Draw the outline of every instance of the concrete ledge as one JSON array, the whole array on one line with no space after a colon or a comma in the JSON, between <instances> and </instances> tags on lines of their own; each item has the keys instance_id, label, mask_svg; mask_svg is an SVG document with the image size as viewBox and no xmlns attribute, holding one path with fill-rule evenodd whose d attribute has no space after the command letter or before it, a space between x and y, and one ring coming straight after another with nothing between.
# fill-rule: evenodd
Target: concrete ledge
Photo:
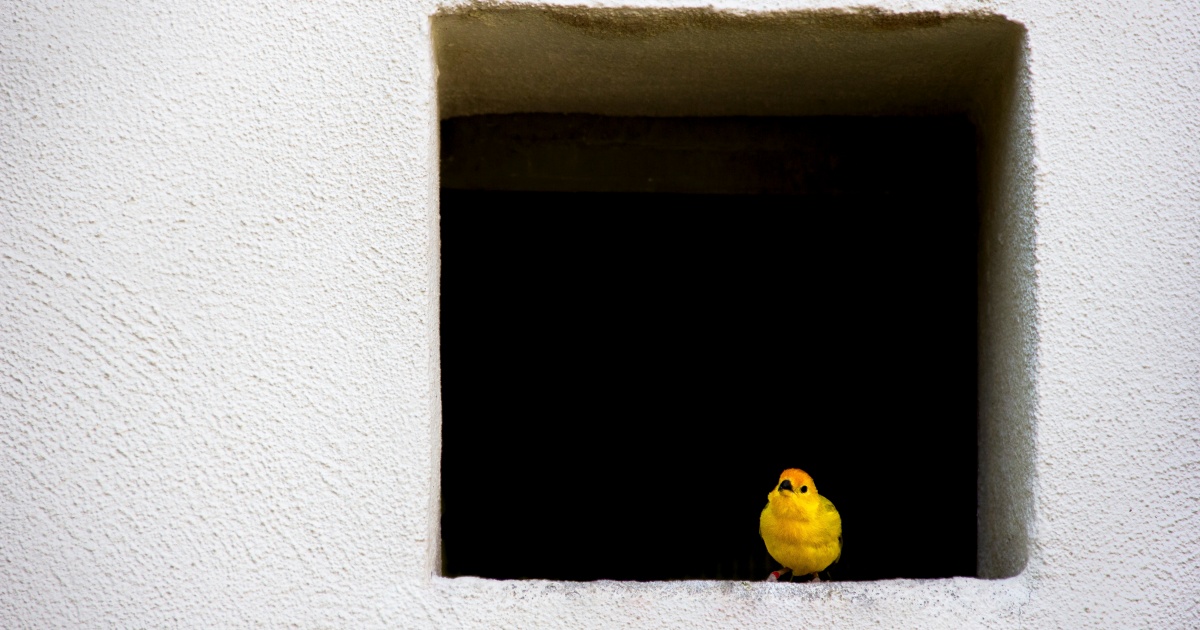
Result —
<instances>
[{"instance_id":1,"label":"concrete ledge","mask_svg":"<svg viewBox=\"0 0 1200 630\"><path fill-rule=\"evenodd\" d=\"M425 594L445 615L443 622L456 627L490 627L500 618L513 627L866 627L952 627L1019 626L1023 607L1030 596L1024 579L988 580L957 578L941 580L893 580L854 583L788 584L757 582L611 582L498 581L475 578L435 578Z\"/></svg>"}]
</instances>

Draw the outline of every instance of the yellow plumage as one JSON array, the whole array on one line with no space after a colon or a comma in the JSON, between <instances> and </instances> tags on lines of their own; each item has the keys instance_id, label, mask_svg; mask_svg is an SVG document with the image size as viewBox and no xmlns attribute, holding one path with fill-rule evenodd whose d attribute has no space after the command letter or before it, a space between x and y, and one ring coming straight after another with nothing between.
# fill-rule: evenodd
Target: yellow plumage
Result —
<instances>
[{"instance_id":1,"label":"yellow plumage","mask_svg":"<svg viewBox=\"0 0 1200 630\"><path fill-rule=\"evenodd\" d=\"M799 469L787 469L781 475L779 481L768 495L768 502L760 516L760 532L769 554L796 576L815 574L826 569L840 558L842 547L842 528L840 515L830 500L818 494L811 476ZM770 579L779 577L776 572Z\"/></svg>"}]
</instances>

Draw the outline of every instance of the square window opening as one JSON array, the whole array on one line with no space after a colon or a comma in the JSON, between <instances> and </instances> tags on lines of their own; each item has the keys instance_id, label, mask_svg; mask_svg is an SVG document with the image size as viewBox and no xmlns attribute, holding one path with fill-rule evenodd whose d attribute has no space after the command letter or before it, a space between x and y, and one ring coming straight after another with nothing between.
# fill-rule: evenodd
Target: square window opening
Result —
<instances>
[{"instance_id":1,"label":"square window opening","mask_svg":"<svg viewBox=\"0 0 1200 630\"><path fill-rule=\"evenodd\" d=\"M758 535L758 515L783 468L804 467L842 514L846 548L829 573L834 580L1016 575L1025 564L1032 393L1029 271L1032 267L1028 151L1024 149L1023 28L998 16L825 11L736 15L706 10L534 8L448 13L434 17L441 119L441 363L443 396L440 547L442 575L509 579L614 580L761 579L777 568Z\"/></svg>"}]
</instances>

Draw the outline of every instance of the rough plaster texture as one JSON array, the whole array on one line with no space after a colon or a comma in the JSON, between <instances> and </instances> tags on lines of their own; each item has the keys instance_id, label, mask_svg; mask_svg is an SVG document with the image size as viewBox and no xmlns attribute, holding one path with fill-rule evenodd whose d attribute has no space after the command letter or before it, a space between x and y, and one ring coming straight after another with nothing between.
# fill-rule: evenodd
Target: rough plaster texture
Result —
<instances>
[{"instance_id":1,"label":"rough plaster texture","mask_svg":"<svg viewBox=\"0 0 1200 630\"><path fill-rule=\"evenodd\" d=\"M980 521L1011 524L990 532L1027 555L980 560L982 570L1010 578L825 584L496 582L436 577L439 404L437 366L437 110L430 16L447 6L435 2L231 3L5 3L0 31L0 304L0 626L124 626L484 627L668 625L699 627L836 624L840 627L1193 627L1200 623L1200 370L1199 183L1200 10L1190 3L884 0L876 5L889 11L981 11L1005 16L1028 29L1017 81L988 98L1014 98L1016 107L977 111L997 142L983 148L993 187L986 191L985 296L1000 305L985 325L1002 332L987 346L981 414L1014 421L983 432L984 452L1015 451L981 463L981 478L1011 473L1015 483L980 499L1027 509ZM719 0L713 7L743 12L839 7L815 1Z\"/></svg>"}]
</instances>

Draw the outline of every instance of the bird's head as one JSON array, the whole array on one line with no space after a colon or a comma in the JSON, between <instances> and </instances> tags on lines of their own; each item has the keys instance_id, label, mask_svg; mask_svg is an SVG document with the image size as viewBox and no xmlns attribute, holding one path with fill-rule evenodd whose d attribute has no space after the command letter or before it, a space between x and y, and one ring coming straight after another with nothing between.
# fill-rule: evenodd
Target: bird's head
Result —
<instances>
[{"instance_id":1,"label":"bird's head","mask_svg":"<svg viewBox=\"0 0 1200 630\"><path fill-rule=\"evenodd\" d=\"M789 502L799 501L803 502L814 500L817 496L817 491L811 475L800 469L792 468L783 471L777 484L768 495L768 501L785 500Z\"/></svg>"}]
</instances>

